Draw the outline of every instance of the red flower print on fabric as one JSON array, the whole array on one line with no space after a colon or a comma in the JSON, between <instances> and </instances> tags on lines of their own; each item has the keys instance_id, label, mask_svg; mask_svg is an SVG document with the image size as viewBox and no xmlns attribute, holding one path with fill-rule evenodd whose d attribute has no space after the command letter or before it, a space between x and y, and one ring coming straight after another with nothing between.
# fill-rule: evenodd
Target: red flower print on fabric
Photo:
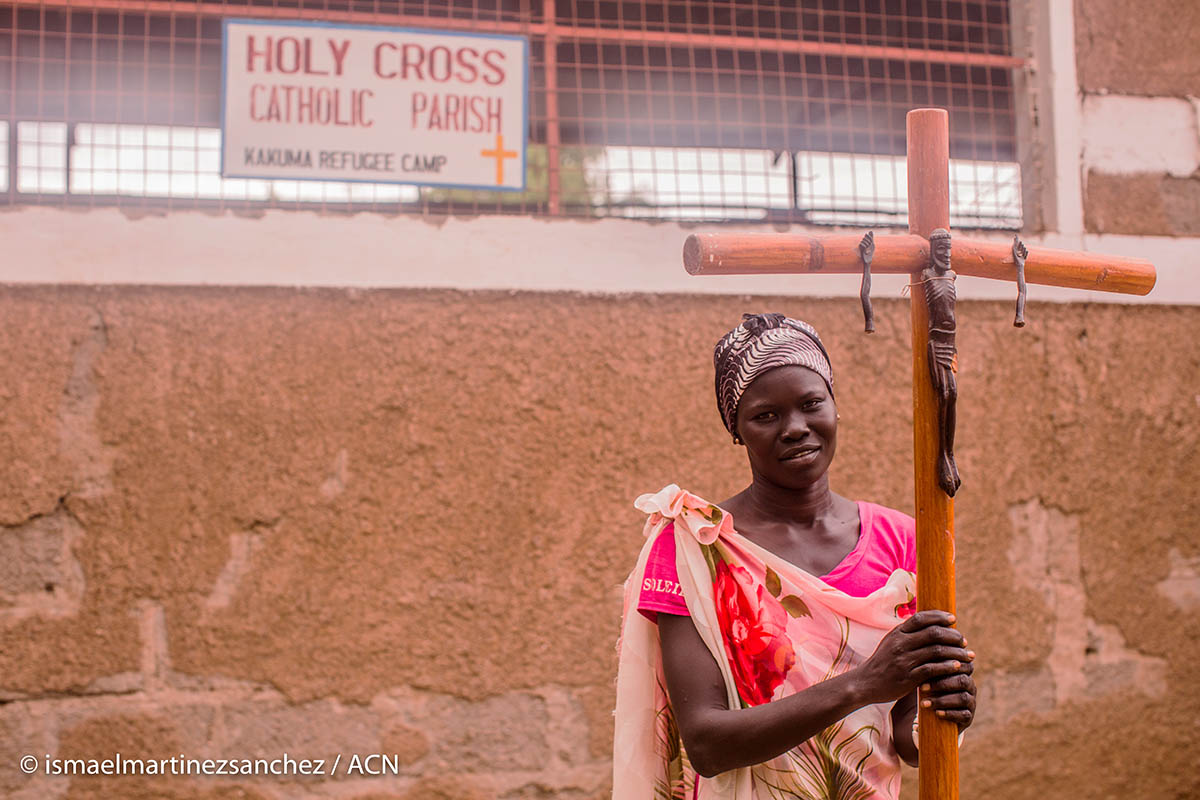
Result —
<instances>
[{"instance_id":1,"label":"red flower print on fabric","mask_svg":"<svg viewBox=\"0 0 1200 800\"><path fill-rule=\"evenodd\" d=\"M751 706L769 702L796 660L795 652L786 633L788 615L780 602L770 595L762 583L756 584L747 569L721 561L716 564L714 587L717 614L736 685L743 700Z\"/></svg>"}]
</instances>

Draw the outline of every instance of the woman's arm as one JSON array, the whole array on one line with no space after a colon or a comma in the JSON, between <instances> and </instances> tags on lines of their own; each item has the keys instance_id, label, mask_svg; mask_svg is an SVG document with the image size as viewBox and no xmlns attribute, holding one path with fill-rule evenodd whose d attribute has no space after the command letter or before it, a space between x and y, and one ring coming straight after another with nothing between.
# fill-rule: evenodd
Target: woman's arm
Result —
<instances>
[{"instance_id":1,"label":"woman's arm","mask_svg":"<svg viewBox=\"0 0 1200 800\"><path fill-rule=\"evenodd\" d=\"M761 763L793 748L863 705L894 701L914 691L921 684L961 672L972 656L962 645L962 635L951 627L953 616L941 611L925 611L915 614L886 635L872 656L857 668L779 700L744 709L729 710L722 673L689 617L659 613L658 618L667 688L683 742L695 771L707 777L735 768Z\"/></svg>"}]
</instances>

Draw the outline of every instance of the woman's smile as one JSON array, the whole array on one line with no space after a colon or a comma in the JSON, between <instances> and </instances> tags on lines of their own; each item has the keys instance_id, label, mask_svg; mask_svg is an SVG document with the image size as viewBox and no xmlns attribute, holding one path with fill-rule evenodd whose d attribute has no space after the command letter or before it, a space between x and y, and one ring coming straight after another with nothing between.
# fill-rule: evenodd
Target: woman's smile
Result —
<instances>
[{"instance_id":1,"label":"woman's smile","mask_svg":"<svg viewBox=\"0 0 1200 800\"><path fill-rule=\"evenodd\" d=\"M781 455L779 460L785 462L801 462L806 463L815 460L819 454L821 449L818 445L812 444L808 444L797 447L790 447Z\"/></svg>"}]
</instances>

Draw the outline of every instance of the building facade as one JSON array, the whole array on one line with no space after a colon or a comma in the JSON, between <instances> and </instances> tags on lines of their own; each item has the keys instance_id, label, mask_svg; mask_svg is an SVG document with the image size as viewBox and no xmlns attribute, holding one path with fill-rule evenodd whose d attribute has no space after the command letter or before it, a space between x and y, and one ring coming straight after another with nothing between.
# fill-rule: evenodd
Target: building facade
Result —
<instances>
[{"instance_id":1,"label":"building facade","mask_svg":"<svg viewBox=\"0 0 1200 800\"><path fill-rule=\"evenodd\" d=\"M900 280L876 279L876 334L864 337L854 277L689 278L680 265L683 239L697 229L823 233L904 226L903 111L927 103L951 108L954 227L973 236L1150 258L1160 283L1146 299L1031 288L1026 329L1011 328L1013 286L964 278L960 284L958 612L979 659L980 713L962 748L962 796L1194 796L1199 786L1187 760L1200 739L1193 648L1200 635L1200 555L1192 529L1200 500L1200 292L1194 254L1200 241L1200 58L1188 42L1200 19L1184 0L808 3L800 13L762 3L227 3L42 0L7 8L1 105L7 112L1 310L6 491L0 499L1 791L14 798L600 798L608 795L619 590L641 543L635 496L673 482L720 502L748 480L741 451L727 442L712 398L711 345L748 310L778 310L810 320L823 334L838 378L842 441L832 475L835 491L912 511L908 308ZM221 177L219 169L221 23L229 16L524 36L531 45L524 190L513 192ZM337 774L65 776L17 770L21 758L100 760L125 759L320 759Z\"/></svg>"}]
</instances>

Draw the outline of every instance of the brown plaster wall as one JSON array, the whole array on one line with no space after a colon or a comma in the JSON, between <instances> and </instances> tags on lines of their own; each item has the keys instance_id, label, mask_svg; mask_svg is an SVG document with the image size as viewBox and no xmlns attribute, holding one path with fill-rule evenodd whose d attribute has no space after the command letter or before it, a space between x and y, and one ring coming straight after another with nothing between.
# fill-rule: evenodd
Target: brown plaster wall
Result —
<instances>
[{"instance_id":1,"label":"brown plaster wall","mask_svg":"<svg viewBox=\"0 0 1200 800\"><path fill-rule=\"evenodd\" d=\"M1076 55L1078 79L1081 89L1086 92L1109 92L1134 95L1183 97L1200 93L1200 49L1196 45L1200 22L1200 4L1193 0L1075 0Z\"/></svg>"},{"instance_id":2,"label":"brown plaster wall","mask_svg":"<svg viewBox=\"0 0 1200 800\"><path fill-rule=\"evenodd\" d=\"M1162 174L1111 175L1090 169L1087 178L1085 197L1085 225L1088 232L1147 235L1200 236L1200 176L1178 177Z\"/></svg>"},{"instance_id":3,"label":"brown plaster wall","mask_svg":"<svg viewBox=\"0 0 1200 800\"><path fill-rule=\"evenodd\" d=\"M877 300L877 334L862 336L856 300L391 291L9 287L0 292L0 436L6 455L0 470L0 697L0 793L22 798L598 798L606 796L619 589L638 549L641 522L631 500L673 481L719 501L747 480L740 451L727 441L712 401L710 346L746 310L779 310L810 319L825 335L837 374L842 429L833 485L844 493L911 510L907 303ZM957 501L960 616L980 657L981 714L963 752L963 796L1188 797L1200 792L1188 755L1199 747L1200 547L1193 532L1200 513L1200 308L1030 305L1028 328L1013 331L1009 304L962 302L958 457L966 483ZM327 758L395 753L400 775L291 778L27 777L15 768L21 754L100 758L118 751L127 757Z\"/></svg>"}]
</instances>

